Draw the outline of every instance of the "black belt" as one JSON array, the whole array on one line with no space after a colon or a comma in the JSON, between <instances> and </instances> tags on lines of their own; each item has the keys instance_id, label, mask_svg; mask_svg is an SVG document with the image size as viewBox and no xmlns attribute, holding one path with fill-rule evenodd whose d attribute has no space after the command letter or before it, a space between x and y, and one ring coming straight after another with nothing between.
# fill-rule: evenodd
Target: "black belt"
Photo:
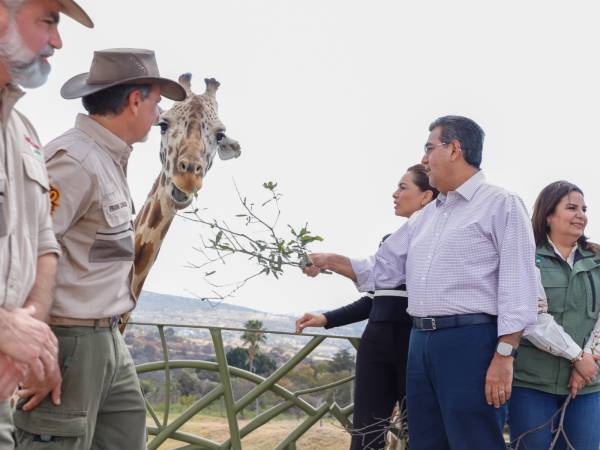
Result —
<instances>
[{"instance_id":1,"label":"black belt","mask_svg":"<svg viewBox=\"0 0 600 450\"><path fill-rule=\"evenodd\" d=\"M412 317L414 327L420 330L432 330L473 325L497 322L497 316L495 316L483 313L476 313L474 314L466 314L446 316L424 317Z\"/></svg>"}]
</instances>

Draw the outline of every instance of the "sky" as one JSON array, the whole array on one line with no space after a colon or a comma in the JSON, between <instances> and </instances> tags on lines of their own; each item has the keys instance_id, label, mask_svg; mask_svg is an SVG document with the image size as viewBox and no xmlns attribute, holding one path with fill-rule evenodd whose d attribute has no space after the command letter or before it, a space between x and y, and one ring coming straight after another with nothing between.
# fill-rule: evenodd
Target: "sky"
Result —
<instances>
[{"instance_id":1,"label":"sky","mask_svg":"<svg viewBox=\"0 0 600 450\"><path fill-rule=\"evenodd\" d=\"M64 17L60 25L64 46L51 60L53 68L47 85L31 92L18 104L36 127L44 143L71 127L82 103L60 98L60 86L71 76L88 71L93 50L117 47L134 47L154 49L162 75L176 79L180 73L192 72L192 89L200 94L204 89L203 78L214 77L222 83L217 95L220 115L230 137L240 142L243 154L237 160L215 161L195 204L206 217L229 220L241 210L232 181L250 199L264 199L263 181L277 181L281 197L281 233L288 223L296 226L308 221L310 229L326 239L311 248L360 258L375 253L380 238L403 224L393 213L392 192L407 167L420 161L430 122L441 115L456 114L474 118L486 132L482 167L488 180L520 195L530 211L538 192L550 182L564 178L583 188L589 212L588 236L600 242L600 166L598 128L600 113L600 28L597 23L600 5L593 1L454 1L252 0L126 0L79 1L97 24L91 31ZM226 302L275 313L294 313L335 308L360 297L350 281L330 274L309 279L296 269L288 269L281 280L263 277L250 281ZM185 267L204 260L196 250L206 230L177 217L145 285L146 290L176 295L213 295L200 270ZM159 130L154 128L147 142L135 145L127 172L133 199L139 211L159 171ZM250 262L240 261L217 267L221 282L235 282L258 268Z\"/></svg>"}]
</instances>

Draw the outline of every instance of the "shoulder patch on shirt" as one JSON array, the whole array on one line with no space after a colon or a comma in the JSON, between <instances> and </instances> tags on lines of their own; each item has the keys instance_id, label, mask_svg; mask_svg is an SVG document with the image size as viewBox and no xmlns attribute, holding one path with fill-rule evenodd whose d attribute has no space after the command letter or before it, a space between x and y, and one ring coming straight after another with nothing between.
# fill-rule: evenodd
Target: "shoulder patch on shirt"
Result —
<instances>
[{"instance_id":1,"label":"shoulder patch on shirt","mask_svg":"<svg viewBox=\"0 0 600 450\"><path fill-rule=\"evenodd\" d=\"M55 186L51 184L49 193L51 204L51 214L54 214L55 210L59 207L60 192Z\"/></svg>"}]
</instances>

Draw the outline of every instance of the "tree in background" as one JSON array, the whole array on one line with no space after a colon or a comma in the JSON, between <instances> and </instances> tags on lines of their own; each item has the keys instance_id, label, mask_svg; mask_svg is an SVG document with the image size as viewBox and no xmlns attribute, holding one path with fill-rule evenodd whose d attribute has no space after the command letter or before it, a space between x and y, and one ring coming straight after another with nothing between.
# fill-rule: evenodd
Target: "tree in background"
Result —
<instances>
[{"instance_id":1,"label":"tree in background","mask_svg":"<svg viewBox=\"0 0 600 450\"><path fill-rule=\"evenodd\" d=\"M240 347L236 347L231 349L226 352L226 357L228 365L239 368L244 370L248 370L248 353L246 349Z\"/></svg>"},{"instance_id":2,"label":"tree in background","mask_svg":"<svg viewBox=\"0 0 600 450\"><path fill-rule=\"evenodd\" d=\"M200 381L196 375L192 372L185 369L182 369L176 378L179 389L180 394L183 396L191 396L198 393L200 390Z\"/></svg>"},{"instance_id":3,"label":"tree in background","mask_svg":"<svg viewBox=\"0 0 600 450\"><path fill-rule=\"evenodd\" d=\"M276 363L274 359L264 353L260 352L256 354L254 362L254 369L256 374L263 376L268 376L272 374L276 369Z\"/></svg>"},{"instance_id":4,"label":"tree in background","mask_svg":"<svg viewBox=\"0 0 600 450\"><path fill-rule=\"evenodd\" d=\"M347 349L343 349L335 353L335 354L332 360L329 364L331 372L335 373L345 371L352 371L355 366L355 359L350 353Z\"/></svg>"},{"instance_id":5,"label":"tree in background","mask_svg":"<svg viewBox=\"0 0 600 450\"><path fill-rule=\"evenodd\" d=\"M248 359L248 369L250 372L254 372L254 364L255 358L262 343L266 342L267 338L264 332L263 323L259 320L249 320L243 325L247 330L242 334L241 339L247 347Z\"/></svg>"}]
</instances>

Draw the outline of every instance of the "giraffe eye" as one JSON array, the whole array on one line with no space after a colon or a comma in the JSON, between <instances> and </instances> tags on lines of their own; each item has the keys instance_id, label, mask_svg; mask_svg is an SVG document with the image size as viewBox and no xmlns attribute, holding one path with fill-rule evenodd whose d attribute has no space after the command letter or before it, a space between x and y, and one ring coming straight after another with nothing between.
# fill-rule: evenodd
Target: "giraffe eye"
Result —
<instances>
[{"instance_id":1,"label":"giraffe eye","mask_svg":"<svg viewBox=\"0 0 600 450\"><path fill-rule=\"evenodd\" d=\"M220 143L226 136L224 132L217 132L215 136L216 138L217 143Z\"/></svg>"},{"instance_id":2,"label":"giraffe eye","mask_svg":"<svg viewBox=\"0 0 600 450\"><path fill-rule=\"evenodd\" d=\"M159 126L161 130L161 134L164 135L166 132L168 128L168 123L164 121L163 121L159 123Z\"/></svg>"}]
</instances>

